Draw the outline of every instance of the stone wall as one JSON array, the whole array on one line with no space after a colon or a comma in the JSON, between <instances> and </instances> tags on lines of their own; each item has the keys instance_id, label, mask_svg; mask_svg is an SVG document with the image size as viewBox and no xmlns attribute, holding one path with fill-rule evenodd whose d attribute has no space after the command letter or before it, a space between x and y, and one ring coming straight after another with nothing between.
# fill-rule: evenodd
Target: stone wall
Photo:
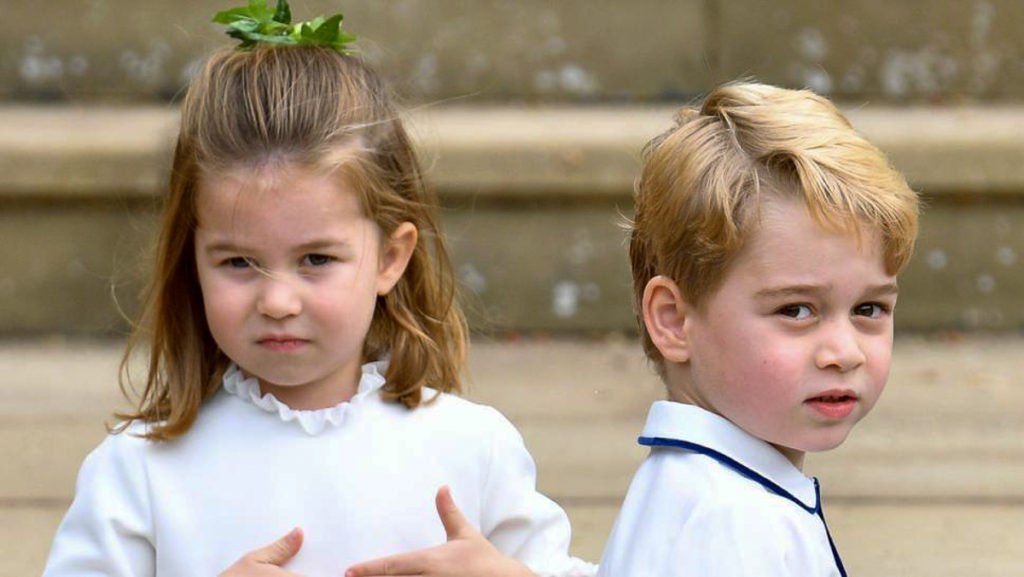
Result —
<instances>
[{"instance_id":1,"label":"stone wall","mask_svg":"<svg viewBox=\"0 0 1024 577\"><path fill-rule=\"evenodd\" d=\"M900 329L1020 329L1024 324L1024 80L1020 22L1024 20L1024 3L1014 0L850 0L842 3L819 0L508 0L291 0L297 19L343 7L365 57L379 65L412 104L409 120L445 208L443 216L474 328L483 331L629 331L634 325L628 305L630 282L622 233L616 223L631 210L630 193L642 144L668 124L673 108L721 81L748 76L783 85L811 87L840 101L855 126L884 150L926 200L918 252L902 280ZM172 101L208 52L231 44L210 16L243 0L46 0L0 0L0 246L0 335L59 333L101 334L126 330L145 271L138 262L152 238L154 215L165 184L178 111Z\"/></svg>"},{"instance_id":2,"label":"stone wall","mask_svg":"<svg viewBox=\"0 0 1024 577\"><path fill-rule=\"evenodd\" d=\"M473 328L482 332L541 331L588 333L634 330L625 237L618 224L632 212L630 193L642 144L670 122L672 107L580 107L536 108L504 107L430 108L409 115L409 124L444 206L443 219ZM177 120L173 106L0 107L0 262L0 334L61 333L96 334L124 331L134 315L149 248ZM980 108L925 106L847 109L853 124L884 150L926 199L917 254L902 278L898 322L901 330L1018 329L1024 327L1024 136L1024 107Z\"/></svg>"},{"instance_id":3,"label":"stone wall","mask_svg":"<svg viewBox=\"0 0 1024 577\"><path fill-rule=\"evenodd\" d=\"M459 101L675 101L696 95L723 81L748 76L785 86L809 87L840 100L883 102L984 100L1003 101L1024 99L1024 37L1018 31L1024 16L1024 4L1016 0L850 0L839 3L822 0L558 0L348 0L293 0L293 14L300 19L344 7L347 27L361 36L361 50L394 80L400 91L415 102ZM43 3L21 0L0 0L0 100L169 100L176 95L208 52L231 43L209 19L215 11L243 3L239 0L50 0Z\"/></svg>"}]
</instances>

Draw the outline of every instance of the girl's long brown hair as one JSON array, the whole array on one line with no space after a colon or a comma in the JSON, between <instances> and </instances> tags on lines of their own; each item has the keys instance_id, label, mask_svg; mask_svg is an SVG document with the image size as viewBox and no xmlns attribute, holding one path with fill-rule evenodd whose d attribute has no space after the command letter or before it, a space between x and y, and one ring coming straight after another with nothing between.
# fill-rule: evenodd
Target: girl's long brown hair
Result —
<instances>
[{"instance_id":1,"label":"girl's long brown hair","mask_svg":"<svg viewBox=\"0 0 1024 577\"><path fill-rule=\"evenodd\" d=\"M156 266L146 290L141 318L127 345L121 365L121 389L138 400L134 411L116 414L119 432L136 420L147 424L144 437L154 440L171 440L187 432L197 417L201 403L216 392L229 361L218 348L208 328L196 270L194 246L197 183L201 173L240 168L257 168L269 162L288 162L296 166L337 171L360 191L363 208L387 237L404 221L416 225L420 238L403 277L392 291L379 299L364 347L364 361L390 357L383 395L412 409L423 402L421 390L426 384L440 391L458 392L465 362L466 330L464 317L457 303L454 276L437 215L437 198L424 184L420 166L388 89L380 77L360 59L320 47L281 46L214 54L190 86L182 108L181 124L156 250ZM129 368L133 357L148 345L148 371L140 391L134 387Z\"/></svg>"}]
</instances>

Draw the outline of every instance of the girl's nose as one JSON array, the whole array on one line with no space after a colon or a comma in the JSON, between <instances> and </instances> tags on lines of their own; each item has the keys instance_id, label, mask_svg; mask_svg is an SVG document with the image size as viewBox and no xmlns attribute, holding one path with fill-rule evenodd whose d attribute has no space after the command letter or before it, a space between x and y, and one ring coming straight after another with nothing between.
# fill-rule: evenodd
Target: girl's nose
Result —
<instances>
[{"instance_id":1,"label":"girl's nose","mask_svg":"<svg viewBox=\"0 0 1024 577\"><path fill-rule=\"evenodd\" d=\"M819 344L815 359L817 367L821 369L836 369L844 373L852 370L864 364L867 360L856 328L847 320L834 322L832 326L826 327L822 339Z\"/></svg>"},{"instance_id":2,"label":"girl's nose","mask_svg":"<svg viewBox=\"0 0 1024 577\"><path fill-rule=\"evenodd\" d=\"M302 311L302 302L298 290L289 279L268 275L263 281L260 294L257 303L257 311L263 316L277 320L297 315Z\"/></svg>"}]
</instances>

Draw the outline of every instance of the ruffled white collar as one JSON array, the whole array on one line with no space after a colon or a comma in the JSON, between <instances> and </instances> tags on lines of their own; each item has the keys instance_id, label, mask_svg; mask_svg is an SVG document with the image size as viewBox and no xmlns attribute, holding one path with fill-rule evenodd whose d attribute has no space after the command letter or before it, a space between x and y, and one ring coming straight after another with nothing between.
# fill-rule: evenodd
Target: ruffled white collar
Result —
<instances>
[{"instance_id":1,"label":"ruffled white collar","mask_svg":"<svg viewBox=\"0 0 1024 577\"><path fill-rule=\"evenodd\" d=\"M290 408L271 394L262 394L258 380L254 377L246 378L238 366L232 362L223 378L223 390L244 400L269 413L276 413L283 422L295 421L308 435L317 435L329 425L337 427L343 424L347 414L356 403L379 390L386 382L384 375L388 365L387 361L377 361L362 365L362 371L356 394L349 400L329 408L309 410L297 410Z\"/></svg>"}]
</instances>

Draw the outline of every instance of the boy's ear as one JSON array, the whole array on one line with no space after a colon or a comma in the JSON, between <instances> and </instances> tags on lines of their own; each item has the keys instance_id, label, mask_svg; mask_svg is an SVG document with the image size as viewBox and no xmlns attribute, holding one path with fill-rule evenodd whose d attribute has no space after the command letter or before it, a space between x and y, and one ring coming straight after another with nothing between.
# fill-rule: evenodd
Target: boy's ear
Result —
<instances>
[{"instance_id":1,"label":"boy's ear","mask_svg":"<svg viewBox=\"0 0 1024 577\"><path fill-rule=\"evenodd\" d=\"M410 222L404 222L394 229L396 230L382 242L377 281L377 294L382 296L388 294L394 287L404 272L415 249L418 238L418 231L415 225Z\"/></svg>"},{"instance_id":2,"label":"boy's ear","mask_svg":"<svg viewBox=\"0 0 1024 577\"><path fill-rule=\"evenodd\" d=\"M679 286L666 276L658 275L647 282L642 299L642 312L646 329L653 343L667 362L684 363L688 361L690 354L686 326L687 315L691 313L690 307L684 300Z\"/></svg>"}]
</instances>

